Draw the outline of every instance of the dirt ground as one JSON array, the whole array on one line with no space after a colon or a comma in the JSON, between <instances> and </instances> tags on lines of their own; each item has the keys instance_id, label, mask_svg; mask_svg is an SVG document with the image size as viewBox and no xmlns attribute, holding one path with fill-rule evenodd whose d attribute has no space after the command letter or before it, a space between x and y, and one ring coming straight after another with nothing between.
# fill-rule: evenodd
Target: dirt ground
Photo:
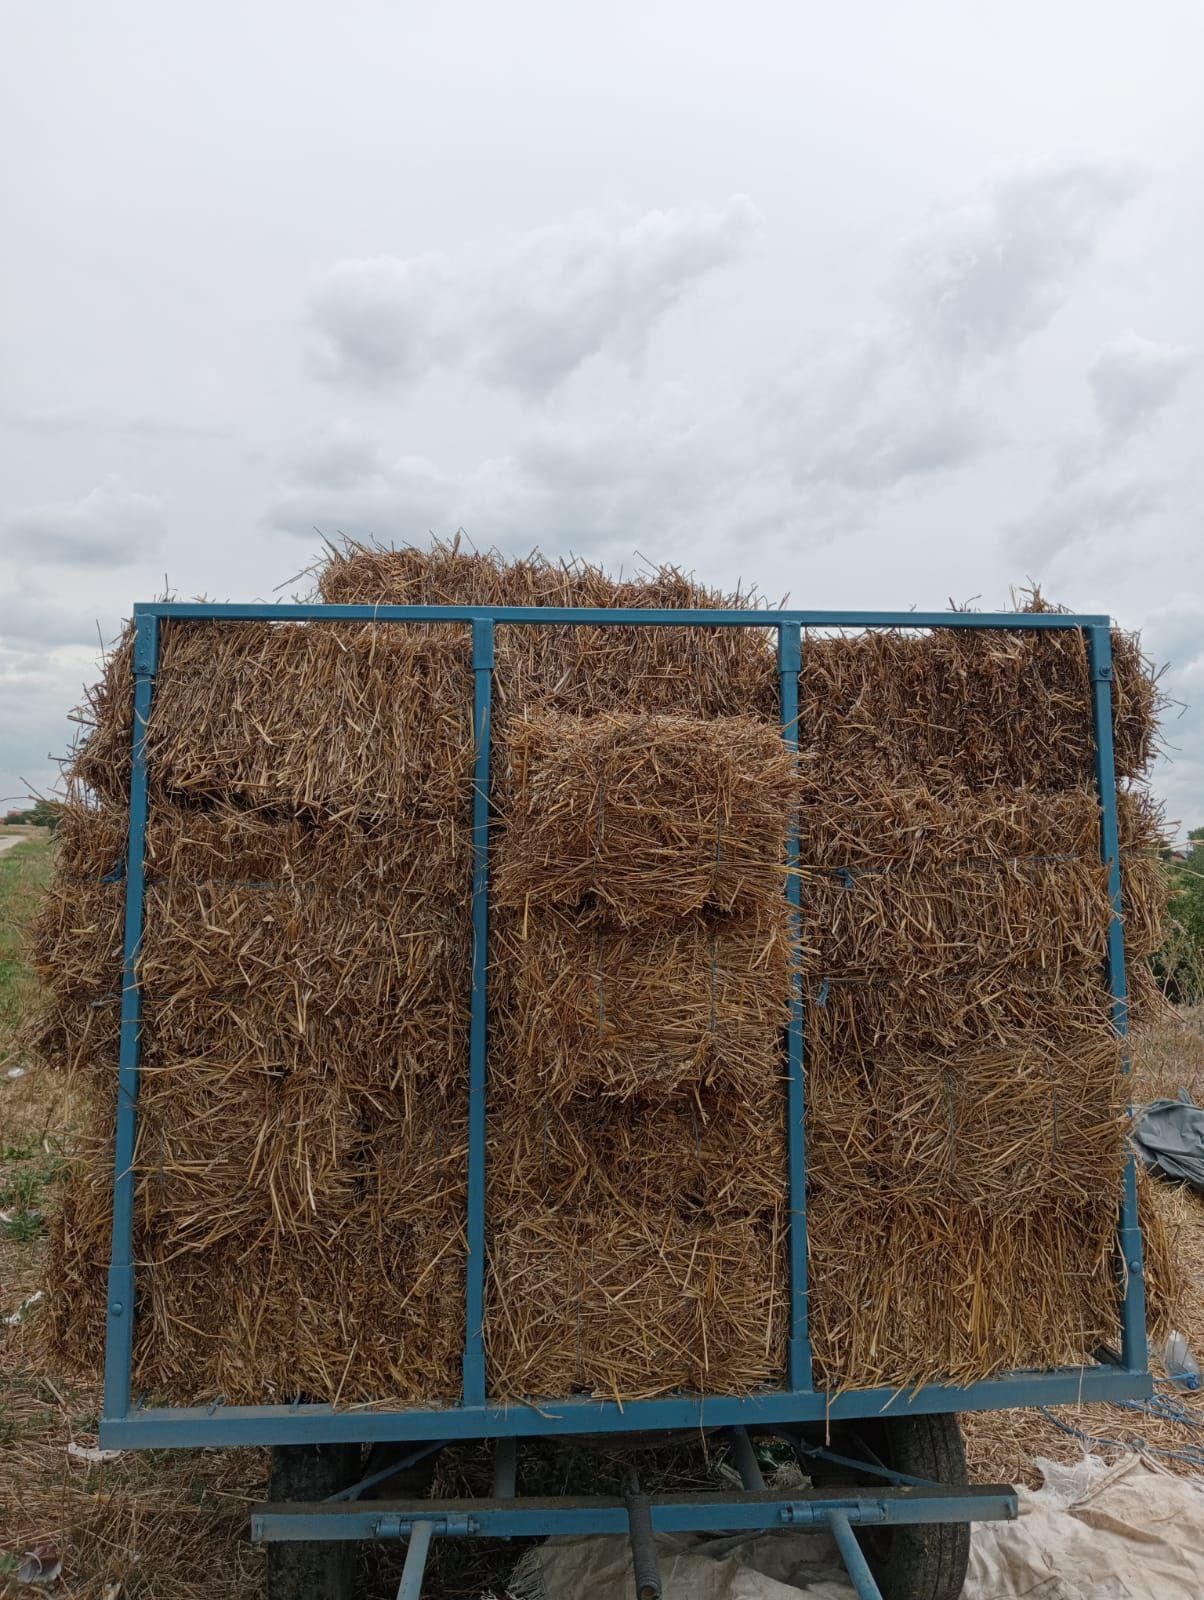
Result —
<instances>
[{"instance_id":1,"label":"dirt ground","mask_svg":"<svg viewBox=\"0 0 1204 1600\"><path fill-rule=\"evenodd\" d=\"M56 1182L72 1144L72 1108L62 1082L25 1064L16 1035L30 983L20 961L18 926L30 912L50 869L51 847L43 836L0 855L0 1324L0 1467L0 1596L52 1593L82 1600L229 1600L261 1591L262 1555L246 1541L248 1506L264 1495L266 1454L254 1450L132 1453L108 1462L88 1458L97 1445L98 1386L40 1370L37 1295L44 1285L47 1219L56 1203ZM964 1419L972 1477L978 1481L1034 1481L1033 1456L1076 1459L1084 1446L1066 1430L1163 1451L1162 1464L1186 1473L1195 1464L1174 1452L1200 1450L1204 1426L1204 1396L1173 1393L1197 1427L1109 1406L1062 1407L1048 1417L1032 1412L997 1413ZM1182 1086L1204 1095L1204 1011L1181 1013L1138 1042L1139 1096L1175 1095ZM1197 1353L1204 1357L1204 1201L1162 1186L1156 1200L1173 1222L1186 1285L1182 1325ZM512 1545L501 1552L442 1552L429 1589L432 1596L478 1596L491 1581L496 1591L516 1553ZM63 1562L62 1575L52 1590L27 1587L16 1576L26 1553L38 1546ZM562 1446L543 1460L524 1461L524 1470L549 1491L575 1475L571 1448ZM682 1483L712 1470L700 1459L669 1463L666 1480ZM378 1562L367 1575L369 1593L395 1593L396 1572ZM451 1481L472 1482L480 1468L469 1453L444 1467Z\"/></svg>"}]
</instances>

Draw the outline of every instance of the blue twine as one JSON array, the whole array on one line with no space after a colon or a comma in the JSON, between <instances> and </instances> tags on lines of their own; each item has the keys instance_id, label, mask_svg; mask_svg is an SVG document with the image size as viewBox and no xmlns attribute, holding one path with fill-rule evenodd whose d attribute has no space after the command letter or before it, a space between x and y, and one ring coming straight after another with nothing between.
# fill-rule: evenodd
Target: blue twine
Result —
<instances>
[{"instance_id":1,"label":"blue twine","mask_svg":"<svg viewBox=\"0 0 1204 1600\"><path fill-rule=\"evenodd\" d=\"M1127 1441L1103 1435L1089 1433L1057 1417L1046 1406L1039 1406L1038 1412L1063 1434L1089 1446L1100 1446L1122 1450L1137 1448L1144 1453L1182 1462L1204 1472L1204 1445L1187 1444L1178 1450L1154 1445L1139 1436ZM1173 1393L1157 1392L1147 1400L1125 1400L1112 1403L1119 1408L1176 1424L1197 1433L1204 1433L1204 1420L1196 1416ZM1172 1387L1173 1380L1158 1379L1158 1385Z\"/></svg>"}]
</instances>

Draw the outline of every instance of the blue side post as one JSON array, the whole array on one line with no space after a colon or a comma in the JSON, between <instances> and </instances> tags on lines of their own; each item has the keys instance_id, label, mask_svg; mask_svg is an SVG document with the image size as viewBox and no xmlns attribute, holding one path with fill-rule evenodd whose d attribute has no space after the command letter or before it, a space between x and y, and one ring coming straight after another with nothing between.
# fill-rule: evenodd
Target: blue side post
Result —
<instances>
[{"instance_id":1,"label":"blue side post","mask_svg":"<svg viewBox=\"0 0 1204 1600\"><path fill-rule=\"evenodd\" d=\"M1107 976L1112 998L1112 1022L1122 1042L1128 1035L1128 999L1123 926L1123 909L1114 746L1112 688L1113 670L1110 626L1096 625L1087 630L1089 667L1092 690L1097 789L1101 812L1100 833L1101 858L1108 870L1108 887L1113 913L1108 935ZM1135 1156L1130 1148L1125 1168L1118 1244L1123 1265L1122 1355L1124 1366L1132 1372L1146 1372L1148 1365L1143 1247L1138 1211ZM1122 1057L1122 1070L1127 1076L1132 1068L1127 1046Z\"/></svg>"},{"instance_id":2,"label":"blue side post","mask_svg":"<svg viewBox=\"0 0 1204 1600\"><path fill-rule=\"evenodd\" d=\"M428 1518L414 1522L409 1538L407 1552L400 1584L397 1593L397 1600L420 1600L422 1587L435 1524Z\"/></svg>"},{"instance_id":3,"label":"blue side post","mask_svg":"<svg viewBox=\"0 0 1204 1600\"><path fill-rule=\"evenodd\" d=\"M842 1509L834 1509L827 1515L828 1527L837 1544L857 1596L859 1600L883 1600L883 1596L867 1560L860 1547L846 1511Z\"/></svg>"},{"instance_id":4,"label":"blue side post","mask_svg":"<svg viewBox=\"0 0 1204 1600\"><path fill-rule=\"evenodd\" d=\"M120 1032L117 1115L114 1160L114 1192L104 1379L104 1410L107 1418L126 1418L130 1410L135 1289L133 1255L135 1188L134 1164L141 1041L142 999L138 967L143 928L145 837L148 813L148 778L145 746L158 654L158 616L138 612L135 617L133 715Z\"/></svg>"},{"instance_id":5,"label":"blue side post","mask_svg":"<svg viewBox=\"0 0 1204 1600\"><path fill-rule=\"evenodd\" d=\"M466 1338L463 1362L464 1405L485 1404L485 1369L483 1336L485 1263L485 1170L486 1148L488 900L489 885L489 804L492 680L494 661L494 624L490 618L474 618L472 625L472 665L474 676L474 729L475 751L472 831L473 853L472 914L473 938L473 970L470 1024L466 1303Z\"/></svg>"},{"instance_id":6,"label":"blue side post","mask_svg":"<svg viewBox=\"0 0 1204 1600\"><path fill-rule=\"evenodd\" d=\"M787 1033L787 1082L790 1285L790 1324L788 1350L788 1388L795 1393L812 1390L812 1356L809 1332L806 1198L804 1009L801 963L801 906L800 853L797 819L792 818L787 840L787 892L795 957L801 965L793 980L794 993ZM801 625L784 622L779 628L778 652L781 716L784 740L793 751L799 747L799 678L802 662Z\"/></svg>"}]
</instances>

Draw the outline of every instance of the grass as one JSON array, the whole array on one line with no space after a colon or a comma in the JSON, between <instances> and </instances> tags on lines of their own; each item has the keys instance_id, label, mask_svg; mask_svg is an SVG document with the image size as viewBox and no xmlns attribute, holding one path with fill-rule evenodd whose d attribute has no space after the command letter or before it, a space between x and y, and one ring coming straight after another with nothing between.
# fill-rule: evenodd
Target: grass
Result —
<instances>
[{"instance_id":1,"label":"grass","mask_svg":"<svg viewBox=\"0 0 1204 1600\"><path fill-rule=\"evenodd\" d=\"M45 1370L34 1309L18 1328L0 1328L0 1595L9 1600L34 1592L15 1582L20 1560L35 1543L52 1541L65 1559L56 1593L74 1600L101 1600L119 1582L122 1600L227 1600L263 1592L263 1555L247 1541L248 1507L265 1494L267 1453L254 1450L128 1453L115 1462L92 1466L69 1457L68 1442L95 1446L100 1387ZM8 1070L23 1067L18 1037L21 1014L32 993L32 978L21 961L19 928L34 908L51 869L51 846L43 836L0 855L0 1209L13 1215L0 1230L0 1316L8 1316L45 1283L46 1234L38 1214L51 1217L72 1139L70 1100L54 1075L31 1069L9 1079ZM1036 1412L1009 1412L964 1419L973 1478L980 1481L1034 1479L1033 1455L1074 1460L1080 1445ZM1139 1041L1137 1091L1144 1099L1189 1088L1204 1104L1204 1009L1182 1014ZM571 1441L523 1450L523 1488L528 1492L606 1490L617 1477L623 1454L615 1442L590 1458ZM499 1595L519 1549L447 1540L435 1545L427 1593L468 1600L489 1588ZM1204 1354L1204 1207L1190 1195L1161 1187L1157 1200L1174 1217L1189 1283L1183 1325L1198 1354ZM1057 1418L1088 1433L1126 1440L1136 1434L1169 1450L1198 1440L1199 1434L1110 1407L1084 1406L1056 1411ZM641 1461L641 1476L653 1487L713 1484L712 1464L697 1448L680 1446ZM489 1475L485 1453L471 1446L442 1460L439 1475L446 1492L485 1490ZM400 1552L377 1549L365 1558L365 1595L382 1597L396 1592ZM1183 1396L1204 1427L1203 1396Z\"/></svg>"},{"instance_id":2,"label":"grass","mask_svg":"<svg viewBox=\"0 0 1204 1600\"><path fill-rule=\"evenodd\" d=\"M29 834L19 834L24 841L0 854L0 1069L10 1064L14 1048L13 1039L32 980L22 958L22 929L36 907L42 891L49 880L52 864L52 845L48 836L29 836L42 830L31 830ZM15 830L5 830L6 834L19 833Z\"/></svg>"},{"instance_id":3,"label":"grass","mask_svg":"<svg viewBox=\"0 0 1204 1600\"><path fill-rule=\"evenodd\" d=\"M70 1133L60 1120L65 1096L54 1092L46 1105L43 1086L35 1086L20 1047L19 1024L35 982L22 957L23 931L48 881L53 863L53 844L44 830L6 830L24 841L0 855L0 1091L0 1251L0 1282L24 1279L30 1264L12 1256L8 1247L28 1247L43 1235L50 1189L61 1174Z\"/></svg>"}]
</instances>

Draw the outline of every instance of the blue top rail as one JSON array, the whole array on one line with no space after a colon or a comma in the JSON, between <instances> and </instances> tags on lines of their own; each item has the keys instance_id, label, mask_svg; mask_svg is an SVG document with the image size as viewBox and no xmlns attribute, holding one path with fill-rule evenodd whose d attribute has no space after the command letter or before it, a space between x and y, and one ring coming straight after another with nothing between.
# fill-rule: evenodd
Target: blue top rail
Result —
<instances>
[{"instance_id":1,"label":"blue top rail","mask_svg":"<svg viewBox=\"0 0 1204 1600\"><path fill-rule=\"evenodd\" d=\"M417 623L460 622L489 619L496 623L587 626L706 626L772 628L792 626L868 629L996 629L1036 631L1110 627L1108 616L1051 612L976 613L970 612L885 612L761 609L641 609L443 605L366 605L259 603L152 602L134 604L134 615L170 620L283 621L407 621Z\"/></svg>"}]
</instances>

